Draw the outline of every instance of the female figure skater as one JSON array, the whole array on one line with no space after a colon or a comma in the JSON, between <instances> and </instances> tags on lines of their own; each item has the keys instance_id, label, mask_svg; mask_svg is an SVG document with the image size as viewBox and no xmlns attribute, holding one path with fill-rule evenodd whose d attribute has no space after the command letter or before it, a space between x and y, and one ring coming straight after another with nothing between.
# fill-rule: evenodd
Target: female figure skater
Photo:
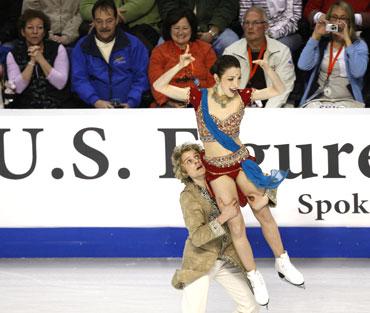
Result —
<instances>
[{"instance_id":1,"label":"female figure skater","mask_svg":"<svg viewBox=\"0 0 370 313\"><path fill-rule=\"evenodd\" d=\"M241 73L239 61L234 56L226 55L220 57L213 68L214 76L216 83L214 87L200 90L188 87L181 88L168 84L176 73L190 64L194 59L187 49L180 57L179 63L170 69L154 82L153 88L171 98L181 101L188 101L195 108L200 138L204 145L205 152L201 155L203 163L207 171L206 178L215 196L217 201L227 204L238 198L242 206L248 202L254 214L261 225L263 233L276 258L275 265L280 277L284 277L294 285L304 285L303 275L290 263L289 258L283 246L277 225L270 212L269 205L276 206L276 188L287 175L281 171L272 171L271 176L265 176L238 137L245 106L249 105L254 100L262 100L278 95L284 91L284 86L277 74L266 63L267 53L262 60L256 60L255 63L262 67L265 72L273 82L272 86L261 90L249 89L238 89L240 82ZM256 268L252 251L245 232L245 224L240 210L238 215L228 221L234 246L243 265L247 271L247 276L251 283L256 300L261 305L267 305L269 301L268 293L262 276Z\"/></svg>"}]
</instances>

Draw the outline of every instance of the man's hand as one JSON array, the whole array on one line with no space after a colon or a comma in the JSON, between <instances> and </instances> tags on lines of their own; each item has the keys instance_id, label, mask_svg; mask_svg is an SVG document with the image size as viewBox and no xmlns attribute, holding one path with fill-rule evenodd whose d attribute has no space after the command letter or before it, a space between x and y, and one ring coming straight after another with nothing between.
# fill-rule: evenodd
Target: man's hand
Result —
<instances>
[{"instance_id":1,"label":"man's hand","mask_svg":"<svg viewBox=\"0 0 370 313\"><path fill-rule=\"evenodd\" d=\"M126 103L121 103L117 105L116 104L115 108L130 108L128 104Z\"/></svg>"},{"instance_id":2,"label":"man's hand","mask_svg":"<svg viewBox=\"0 0 370 313\"><path fill-rule=\"evenodd\" d=\"M111 103L111 102L103 100L99 100L95 102L94 107L97 108L114 108L114 107Z\"/></svg>"},{"instance_id":3,"label":"man's hand","mask_svg":"<svg viewBox=\"0 0 370 313\"><path fill-rule=\"evenodd\" d=\"M233 218L238 215L240 211L240 207L238 202L237 200L233 200L233 201L227 204L226 204L220 199L217 200L217 201L219 209L220 209L221 213L218 217L217 219L218 221L221 225L228 221L228 220Z\"/></svg>"}]
</instances>

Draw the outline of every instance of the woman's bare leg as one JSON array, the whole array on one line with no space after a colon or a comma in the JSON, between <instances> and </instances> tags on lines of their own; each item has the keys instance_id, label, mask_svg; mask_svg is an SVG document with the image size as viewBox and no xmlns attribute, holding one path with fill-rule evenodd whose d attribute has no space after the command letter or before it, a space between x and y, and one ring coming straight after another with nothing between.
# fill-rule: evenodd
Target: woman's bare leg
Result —
<instances>
[{"instance_id":1,"label":"woman's bare leg","mask_svg":"<svg viewBox=\"0 0 370 313\"><path fill-rule=\"evenodd\" d=\"M252 250L249 242L246 236L244 219L240 211L239 211L238 215L231 219L227 223L230 230L231 236L234 246L241 261L246 270L249 271L254 270L256 266L254 259ZM222 176L212 181L211 182L211 186L214 193L217 201L222 200L222 202L226 204L231 202L236 199L238 201L238 196L236 186L234 180L227 176Z\"/></svg>"},{"instance_id":2,"label":"woman's bare leg","mask_svg":"<svg viewBox=\"0 0 370 313\"><path fill-rule=\"evenodd\" d=\"M276 222L271 213L269 206L265 206L265 207L257 211L252 209L253 214L259 222L261 226L263 234L275 257L279 257L284 253L284 249L279 230Z\"/></svg>"},{"instance_id":3,"label":"woman's bare leg","mask_svg":"<svg viewBox=\"0 0 370 313\"><path fill-rule=\"evenodd\" d=\"M271 249L275 257L278 257L284 253L284 249L279 230L275 220L272 215L268 205L268 198L265 194L264 190L256 188L254 184L247 178L244 172L240 172L237 178L237 183L242 192L245 194L248 199L251 208L254 215L259 222L261 226L264 237Z\"/></svg>"}]
</instances>

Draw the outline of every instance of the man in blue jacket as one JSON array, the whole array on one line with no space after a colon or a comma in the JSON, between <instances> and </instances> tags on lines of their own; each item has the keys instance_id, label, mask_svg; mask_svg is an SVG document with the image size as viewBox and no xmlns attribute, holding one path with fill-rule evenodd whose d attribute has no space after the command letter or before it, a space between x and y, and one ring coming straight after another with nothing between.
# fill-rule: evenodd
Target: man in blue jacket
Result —
<instances>
[{"instance_id":1,"label":"man in blue jacket","mask_svg":"<svg viewBox=\"0 0 370 313\"><path fill-rule=\"evenodd\" d=\"M135 37L129 34L124 32L117 26L119 21L116 6L112 0L98 0L95 4L92 10L93 22L94 29L90 34L80 39L73 50L72 55L72 88L84 102L93 107L98 108L112 108L117 107L128 108L139 107L143 92L149 89L147 74L148 60L148 52L144 45Z\"/></svg>"}]
</instances>

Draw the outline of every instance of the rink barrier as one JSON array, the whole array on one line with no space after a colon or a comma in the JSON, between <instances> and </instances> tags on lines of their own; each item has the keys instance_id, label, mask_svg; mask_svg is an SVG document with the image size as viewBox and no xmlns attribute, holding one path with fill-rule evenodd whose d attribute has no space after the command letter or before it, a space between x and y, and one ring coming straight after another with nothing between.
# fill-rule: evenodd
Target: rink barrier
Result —
<instances>
[{"instance_id":1,"label":"rink barrier","mask_svg":"<svg viewBox=\"0 0 370 313\"><path fill-rule=\"evenodd\" d=\"M161 228L0 228L0 258L47 258L92 257L96 258L105 257L144 258L164 258L181 257L187 233L186 228L165 227ZM288 250L291 257L304 258L370 258L370 228L320 227L279 227L286 250ZM247 234L252 246L256 258L271 258L272 254L264 239L260 228L256 227L247 228Z\"/></svg>"}]
</instances>

